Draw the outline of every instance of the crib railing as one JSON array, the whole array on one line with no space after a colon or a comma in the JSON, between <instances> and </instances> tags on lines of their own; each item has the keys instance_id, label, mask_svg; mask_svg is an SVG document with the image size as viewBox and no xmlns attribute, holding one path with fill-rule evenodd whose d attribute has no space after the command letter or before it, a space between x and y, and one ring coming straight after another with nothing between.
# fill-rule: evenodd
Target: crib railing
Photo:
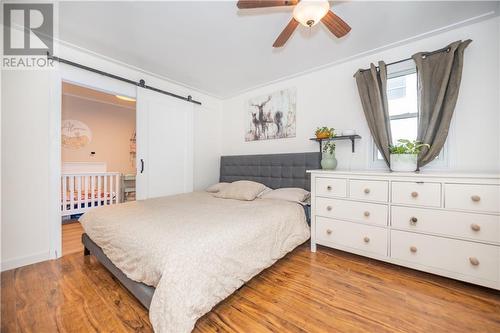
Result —
<instances>
[{"instance_id":1,"label":"crib railing","mask_svg":"<svg viewBox=\"0 0 500 333\"><path fill-rule=\"evenodd\" d=\"M120 201L121 187L121 174L117 172L106 172L104 173L90 173L62 174L61 179L61 215L65 216L83 213L96 207L118 204Z\"/></svg>"}]
</instances>

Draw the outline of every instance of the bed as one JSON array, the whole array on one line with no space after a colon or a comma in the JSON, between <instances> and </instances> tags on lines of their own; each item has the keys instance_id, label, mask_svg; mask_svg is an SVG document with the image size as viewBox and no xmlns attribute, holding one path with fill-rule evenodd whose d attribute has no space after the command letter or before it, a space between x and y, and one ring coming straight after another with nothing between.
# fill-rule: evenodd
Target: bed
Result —
<instances>
[{"instance_id":1,"label":"bed","mask_svg":"<svg viewBox=\"0 0 500 333\"><path fill-rule=\"evenodd\" d=\"M82 238L85 248L85 254L93 254L150 312L150 318L156 332L190 332L197 319L240 287L247 281L309 238L309 231L303 206L280 200L260 199L248 202L229 199L219 199L204 191L178 195L122 204L112 207L103 207L86 213L81 219L85 232ZM320 153L297 153L293 154L226 156L221 157L220 181L254 180L274 189L285 187L299 187L309 190L309 180L305 170L319 168Z\"/></svg>"}]
</instances>

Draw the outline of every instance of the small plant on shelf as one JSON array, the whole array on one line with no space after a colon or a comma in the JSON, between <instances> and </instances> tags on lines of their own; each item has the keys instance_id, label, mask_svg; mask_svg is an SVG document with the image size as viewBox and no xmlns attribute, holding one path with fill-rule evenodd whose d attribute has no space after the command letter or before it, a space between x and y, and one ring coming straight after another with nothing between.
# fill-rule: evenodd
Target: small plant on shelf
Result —
<instances>
[{"instance_id":1,"label":"small plant on shelf","mask_svg":"<svg viewBox=\"0 0 500 333\"><path fill-rule=\"evenodd\" d=\"M318 127L315 132L315 135L317 139L326 139L331 138L335 136L335 129L333 128L329 128L325 126L326 127Z\"/></svg>"},{"instance_id":2,"label":"small plant on shelf","mask_svg":"<svg viewBox=\"0 0 500 333\"><path fill-rule=\"evenodd\" d=\"M331 141L329 141L324 144L322 149L323 153L334 154L335 152L336 145L335 142Z\"/></svg>"},{"instance_id":3,"label":"small plant on shelf","mask_svg":"<svg viewBox=\"0 0 500 333\"><path fill-rule=\"evenodd\" d=\"M390 158L390 167L392 171L412 172L418 170L418 156L424 148L430 148L430 145L414 140L400 139L396 145L389 146Z\"/></svg>"},{"instance_id":4,"label":"small plant on shelf","mask_svg":"<svg viewBox=\"0 0 500 333\"><path fill-rule=\"evenodd\" d=\"M335 150L336 146L334 142L332 141L328 141L323 145L322 150L322 157L321 164L322 168L328 170L332 170L336 168L337 166L337 160L335 156Z\"/></svg>"}]
</instances>

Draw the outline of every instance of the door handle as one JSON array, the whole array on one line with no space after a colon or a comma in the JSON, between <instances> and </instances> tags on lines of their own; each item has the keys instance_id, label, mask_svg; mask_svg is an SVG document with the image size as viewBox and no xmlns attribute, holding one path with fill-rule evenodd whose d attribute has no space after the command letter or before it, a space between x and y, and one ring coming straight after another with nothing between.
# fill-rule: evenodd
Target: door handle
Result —
<instances>
[{"instance_id":1,"label":"door handle","mask_svg":"<svg viewBox=\"0 0 500 333\"><path fill-rule=\"evenodd\" d=\"M140 159L141 164L141 168L140 173L142 174L144 171L144 160L142 159Z\"/></svg>"}]
</instances>

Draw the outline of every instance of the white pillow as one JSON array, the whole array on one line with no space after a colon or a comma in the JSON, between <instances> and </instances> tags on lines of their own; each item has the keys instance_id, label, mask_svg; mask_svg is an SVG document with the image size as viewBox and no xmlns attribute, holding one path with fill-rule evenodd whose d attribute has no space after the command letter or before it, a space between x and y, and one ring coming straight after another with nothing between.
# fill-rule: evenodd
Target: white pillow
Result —
<instances>
[{"instance_id":1,"label":"white pillow","mask_svg":"<svg viewBox=\"0 0 500 333\"><path fill-rule=\"evenodd\" d=\"M258 193L260 194L256 197L259 198L265 194L270 192L273 191L272 189L266 186L266 188L260 193Z\"/></svg>"},{"instance_id":2,"label":"white pillow","mask_svg":"<svg viewBox=\"0 0 500 333\"><path fill-rule=\"evenodd\" d=\"M303 203L309 198L310 194L311 193L301 188L280 188L275 190L270 191L260 196L260 198L265 199L276 199L294 202Z\"/></svg>"},{"instance_id":3,"label":"white pillow","mask_svg":"<svg viewBox=\"0 0 500 333\"><path fill-rule=\"evenodd\" d=\"M230 184L230 183L225 182L222 182L211 185L205 191L210 193L214 193L218 192L222 189L226 187L226 186Z\"/></svg>"},{"instance_id":4,"label":"white pillow","mask_svg":"<svg viewBox=\"0 0 500 333\"><path fill-rule=\"evenodd\" d=\"M232 199L250 201L254 200L257 196L267 189L265 185L256 182L243 180L231 183L224 187L218 192L213 195L218 198L228 199Z\"/></svg>"}]
</instances>

